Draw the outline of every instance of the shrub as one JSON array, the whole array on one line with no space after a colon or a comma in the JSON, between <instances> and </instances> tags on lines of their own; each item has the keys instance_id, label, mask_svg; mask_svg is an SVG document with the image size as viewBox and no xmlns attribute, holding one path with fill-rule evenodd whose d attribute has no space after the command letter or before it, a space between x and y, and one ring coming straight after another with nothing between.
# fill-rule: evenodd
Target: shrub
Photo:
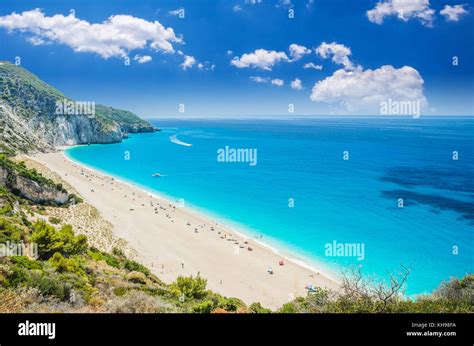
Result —
<instances>
[{"instance_id":1,"label":"shrub","mask_svg":"<svg viewBox=\"0 0 474 346\"><path fill-rule=\"evenodd\" d=\"M12 221L14 219L9 219L2 217L0 219L0 243L6 243L7 241L12 242L18 243L23 238L24 230L17 224Z\"/></svg>"},{"instance_id":2,"label":"shrub","mask_svg":"<svg viewBox=\"0 0 474 346\"><path fill-rule=\"evenodd\" d=\"M170 305L160 300L159 298L153 297L141 291L131 291L126 295L122 297L117 297L107 303L106 307L108 312L115 313L153 313L166 312L170 310Z\"/></svg>"},{"instance_id":3,"label":"shrub","mask_svg":"<svg viewBox=\"0 0 474 346\"><path fill-rule=\"evenodd\" d=\"M272 311L272 310L265 308L258 302L253 302L249 307L250 311L254 313L271 313Z\"/></svg>"},{"instance_id":4,"label":"shrub","mask_svg":"<svg viewBox=\"0 0 474 346\"><path fill-rule=\"evenodd\" d=\"M7 200L3 198L0 198L0 215L11 215L13 210L13 207L11 203Z\"/></svg>"},{"instance_id":5,"label":"shrub","mask_svg":"<svg viewBox=\"0 0 474 346\"><path fill-rule=\"evenodd\" d=\"M2 275L4 278L2 284L5 287L17 287L27 282L29 278L29 274L28 270L24 268L19 265L9 265L11 266L7 266L7 270L4 270L4 274Z\"/></svg>"},{"instance_id":6,"label":"shrub","mask_svg":"<svg viewBox=\"0 0 474 346\"><path fill-rule=\"evenodd\" d=\"M112 250L112 254L119 257L125 257L123 250L119 248L115 247Z\"/></svg>"},{"instance_id":7,"label":"shrub","mask_svg":"<svg viewBox=\"0 0 474 346\"><path fill-rule=\"evenodd\" d=\"M444 298L448 300L458 301L462 301L464 300L469 301L474 305L474 274L466 275L466 276L460 280L456 278L452 278L450 281L441 283L438 289L434 292L434 296Z\"/></svg>"},{"instance_id":8,"label":"shrub","mask_svg":"<svg viewBox=\"0 0 474 346\"><path fill-rule=\"evenodd\" d=\"M37 243L39 252L40 259L46 260L50 258L54 253L59 252L65 256L80 254L86 251L87 247L87 238L83 235L75 236L70 225L63 226L59 232L54 227L49 225L42 221L37 221L33 227L34 229L31 237L31 241Z\"/></svg>"},{"instance_id":9,"label":"shrub","mask_svg":"<svg viewBox=\"0 0 474 346\"><path fill-rule=\"evenodd\" d=\"M185 277L179 276L175 282L170 285L171 293L177 297L179 297L183 295L187 298L201 299L207 294L206 290L207 280L202 278L198 274L194 279L193 276Z\"/></svg>"},{"instance_id":10,"label":"shrub","mask_svg":"<svg viewBox=\"0 0 474 346\"><path fill-rule=\"evenodd\" d=\"M49 225L42 221L39 221L34 224L33 228L34 228L31 238L31 242L37 243L38 247L39 255L40 259L46 260L52 256L56 252L61 251L64 245L59 236L55 228Z\"/></svg>"},{"instance_id":11,"label":"shrub","mask_svg":"<svg viewBox=\"0 0 474 346\"><path fill-rule=\"evenodd\" d=\"M13 263L30 270L36 269L41 270L42 268L42 264L40 261L32 260L25 256L14 256L10 257L10 259Z\"/></svg>"},{"instance_id":12,"label":"shrub","mask_svg":"<svg viewBox=\"0 0 474 346\"><path fill-rule=\"evenodd\" d=\"M125 295L127 291L126 288L122 287L116 287L118 288L114 288L113 291L114 295L118 296L120 297Z\"/></svg>"},{"instance_id":13,"label":"shrub","mask_svg":"<svg viewBox=\"0 0 474 346\"><path fill-rule=\"evenodd\" d=\"M56 225L61 223L61 219L60 219L56 217L50 217L49 220L50 223L55 224L56 224Z\"/></svg>"},{"instance_id":14,"label":"shrub","mask_svg":"<svg viewBox=\"0 0 474 346\"><path fill-rule=\"evenodd\" d=\"M132 282L142 284L146 284L147 282L146 276L142 272L134 271L132 272L130 272L127 276L127 280Z\"/></svg>"},{"instance_id":15,"label":"shrub","mask_svg":"<svg viewBox=\"0 0 474 346\"><path fill-rule=\"evenodd\" d=\"M60 252L56 252L48 261L57 272L62 273L66 272L78 275L86 278L86 273L80 264L73 258L66 258L62 256Z\"/></svg>"},{"instance_id":16,"label":"shrub","mask_svg":"<svg viewBox=\"0 0 474 346\"><path fill-rule=\"evenodd\" d=\"M278 311L278 312L283 313L297 313L299 312L297 306L294 301L284 304Z\"/></svg>"},{"instance_id":17,"label":"shrub","mask_svg":"<svg viewBox=\"0 0 474 346\"><path fill-rule=\"evenodd\" d=\"M199 303L192 307L192 311L195 313L211 313L214 309L214 304L212 301L208 300L200 303Z\"/></svg>"},{"instance_id":18,"label":"shrub","mask_svg":"<svg viewBox=\"0 0 474 346\"><path fill-rule=\"evenodd\" d=\"M235 312L240 308L245 307L245 303L241 300L237 298L232 297L228 298L222 297L219 302L219 307L226 310L227 311L231 312Z\"/></svg>"},{"instance_id":19,"label":"shrub","mask_svg":"<svg viewBox=\"0 0 474 346\"><path fill-rule=\"evenodd\" d=\"M108 265L113 267L119 269L121 268L120 261L116 258L108 253L102 252L95 248L91 248L87 253L93 260L98 261L105 261Z\"/></svg>"},{"instance_id":20,"label":"shrub","mask_svg":"<svg viewBox=\"0 0 474 346\"><path fill-rule=\"evenodd\" d=\"M28 281L28 286L38 288L42 294L49 296L55 296L61 300L65 300L69 299L71 290L70 286L62 281L59 276L51 275L47 273L32 272L30 277Z\"/></svg>"},{"instance_id":21,"label":"shrub","mask_svg":"<svg viewBox=\"0 0 474 346\"><path fill-rule=\"evenodd\" d=\"M64 255L72 255L81 254L85 252L87 248L87 237L83 235L75 236L71 225L64 225L58 233L61 240L64 244L64 247L62 251Z\"/></svg>"},{"instance_id":22,"label":"shrub","mask_svg":"<svg viewBox=\"0 0 474 346\"><path fill-rule=\"evenodd\" d=\"M136 261L127 259L125 262L124 268L130 271L136 271L141 272L146 275L149 275L150 273L149 269L144 266Z\"/></svg>"},{"instance_id":23,"label":"shrub","mask_svg":"<svg viewBox=\"0 0 474 346\"><path fill-rule=\"evenodd\" d=\"M80 197L74 194L70 194L68 197L70 205L71 204L76 204L83 203L83 199Z\"/></svg>"}]
</instances>

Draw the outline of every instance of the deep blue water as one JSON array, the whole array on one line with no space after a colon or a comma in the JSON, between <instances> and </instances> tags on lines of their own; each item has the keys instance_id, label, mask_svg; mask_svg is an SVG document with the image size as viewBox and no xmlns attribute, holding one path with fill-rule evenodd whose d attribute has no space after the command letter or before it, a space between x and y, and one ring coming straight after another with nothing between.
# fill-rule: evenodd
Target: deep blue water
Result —
<instances>
[{"instance_id":1,"label":"deep blue water","mask_svg":"<svg viewBox=\"0 0 474 346\"><path fill-rule=\"evenodd\" d=\"M411 268L407 293L419 293L432 290L443 280L473 272L474 228L474 118L323 118L307 120L161 120L154 123L164 131L147 134L137 134L118 144L81 146L68 149L67 154L75 160L176 199L183 198L187 204L245 228L250 235L262 234L264 241L320 263L335 271L350 265L361 265L365 273L385 276L387 272L399 269L402 264ZM257 165L217 161L217 150L224 147L257 149ZM325 244L334 242L342 243L364 243L365 257L360 261L355 257L329 257L325 255ZM190 143L191 147L173 143L170 136L180 141ZM403 198L404 208L398 207L398 198ZM349 155L349 160L342 160L345 150ZM458 151L458 160L453 160L453 151ZM158 171L163 177L151 177ZM294 206L290 207L289 199L293 199ZM453 255L454 245L459 251ZM131 160L125 160L127 151Z\"/></svg>"}]
</instances>

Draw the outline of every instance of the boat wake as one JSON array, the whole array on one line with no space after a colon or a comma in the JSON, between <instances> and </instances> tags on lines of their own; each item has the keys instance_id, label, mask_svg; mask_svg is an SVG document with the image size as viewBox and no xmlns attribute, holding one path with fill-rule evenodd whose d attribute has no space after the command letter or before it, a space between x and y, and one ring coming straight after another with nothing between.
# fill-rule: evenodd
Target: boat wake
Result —
<instances>
[{"instance_id":1,"label":"boat wake","mask_svg":"<svg viewBox=\"0 0 474 346\"><path fill-rule=\"evenodd\" d=\"M178 139L177 136L179 134L174 134L176 135L173 135L169 137L170 141L176 144L184 146L191 147L192 145L192 144L184 142Z\"/></svg>"}]
</instances>

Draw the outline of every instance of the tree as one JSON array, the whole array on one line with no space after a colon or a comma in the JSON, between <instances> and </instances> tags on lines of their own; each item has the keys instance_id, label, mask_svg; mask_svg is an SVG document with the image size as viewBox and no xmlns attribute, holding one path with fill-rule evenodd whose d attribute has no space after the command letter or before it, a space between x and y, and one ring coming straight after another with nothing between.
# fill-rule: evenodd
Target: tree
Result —
<instances>
[{"instance_id":1,"label":"tree","mask_svg":"<svg viewBox=\"0 0 474 346\"><path fill-rule=\"evenodd\" d=\"M175 282L171 284L171 291L175 296L180 297L183 295L187 298L201 299L207 294L206 290L207 280L200 277L199 272L195 279L193 276L187 277L179 276Z\"/></svg>"},{"instance_id":2,"label":"tree","mask_svg":"<svg viewBox=\"0 0 474 346\"><path fill-rule=\"evenodd\" d=\"M33 232L31 238L31 242L36 243L38 246L39 258L43 260L49 259L54 253L59 251L63 248L64 244L55 228L49 225L42 221L39 221L34 224L33 228Z\"/></svg>"}]
</instances>

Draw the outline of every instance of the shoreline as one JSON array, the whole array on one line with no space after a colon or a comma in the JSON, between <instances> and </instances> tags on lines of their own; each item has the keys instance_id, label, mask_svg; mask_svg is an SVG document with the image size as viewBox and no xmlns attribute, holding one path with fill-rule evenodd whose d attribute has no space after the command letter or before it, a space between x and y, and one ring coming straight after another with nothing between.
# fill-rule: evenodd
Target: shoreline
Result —
<instances>
[{"instance_id":1,"label":"shoreline","mask_svg":"<svg viewBox=\"0 0 474 346\"><path fill-rule=\"evenodd\" d=\"M322 263L317 262L317 260L310 259L295 254L296 251L289 250L279 243L275 244L270 244L251 235L251 233L259 233L258 231L248 228L233 221L221 217L206 210L200 209L187 201L186 206L179 208L187 210L187 212L199 217L205 218L212 222L217 223L237 234L241 237L250 240L271 251L276 255L282 257L286 260L326 277L338 283L337 274L332 270ZM115 176L109 173L75 160L70 157L66 154L66 150L71 147L61 147L60 149L64 157L71 162L77 165L82 166L96 173L111 177L117 182L128 185L132 188L139 189L146 193L173 205L177 204L173 197L159 192L150 190L146 187L123 178Z\"/></svg>"},{"instance_id":2,"label":"shoreline","mask_svg":"<svg viewBox=\"0 0 474 346\"><path fill-rule=\"evenodd\" d=\"M136 184L76 161L69 157L62 147L59 152L45 154L39 153L28 156L55 172L72 186L109 221L114 225L114 234L118 237L125 239L138 254L138 259L165 281L174 281L178 275L195 275L199 274L208 280L208 288L224 295L237 297L248 303L259 301L265 306L275 309L289 301L291 297L306 295L305 285L330 288L336 291L339 287L339 281L316 264L314 265L289 253L285 249L281 250L252 237L239 227L229 226L227 222L191 206L177 207L177 203L169 196L163 195ZM145 195L144 199L154 207L153 201L160 206L160 210L170 208L170 212L160 219L160 229L152 222L159 217L156 206L155 213L141 213L146 222L140 230L136 225L134 212L135 206L126 205L119 200L126 191L134 196ZM195 241L195 235L187 230L191 225L189 219L193 219L194 234L211 230L203 244L197 248L186 243ZM123 192L109 192L105 194L94 194L96 190L101 193L106 182ZM215 258L221 259L232 270L230 274L224 268L216 268ZM172 270L168 269L170 259L182 258L181 268L174 263ZM161 271L154 267L157 255L164 258ZM230 240L235 244L231 253L223 249ZM191 273L184 266L184 256L193 266ZM216 244L211 235L223 234ZM276 281L272 279L283 273L282 281ZM274 276L267 273L267 267L273 268ZM133 199L140 209L146 205ZM161 236L154 237L149 233L153 230ZM178 227L178 223L187 223L185 227ZM116 209L110 209L111 202L115 204ZM278 264L281 260L285 263L282 267ZM171 221L172 225L167 224L163 221ZM171 238L180 238L183 242ZM199 229L194 226L198 222ZM168 216L173 212L173 217Z\"/></svg>"}]
</instances>

